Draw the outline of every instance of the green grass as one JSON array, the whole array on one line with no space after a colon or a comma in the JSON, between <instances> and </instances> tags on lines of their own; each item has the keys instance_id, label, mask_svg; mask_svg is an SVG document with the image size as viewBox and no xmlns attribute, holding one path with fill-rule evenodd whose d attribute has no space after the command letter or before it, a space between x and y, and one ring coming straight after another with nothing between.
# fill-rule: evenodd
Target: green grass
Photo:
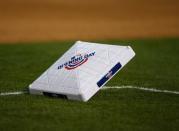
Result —
<instances>
[{"instance_id":1,"label":"green grass","mask_svg":"<svg viewBox=\"0 0 179 131\"><path fill-rule=\"evenodd\" d=\"M104 90L97 93L92 99L85 103L84 102L70 101L59 99L48 98L43 96L26 95L12 96L0 96L0 131L15 130L70 130L82 131L87 130L93 131L104 130L141 130L156 131L160 130L177 131L179 130L179 96L171 94L155 93L148 92L131 89L124 89L122 90L114 89ZM104 43L119 44L126 45L122 43L126 43L132 46L136 53L135 58L122 69L107 85L111 86L122 85L128 85L149 87L153 87L160 89L174 90L179 91L179 39L157 39L149 40L145 40L113 41L99 41ZM3 44L0 45L0 92L23 90L27 88L29 84L33 81L67 50L74 42L47 42L45 43L34 43L26 45L21 43L11 45Z\"/></svg>"}]
</instances>

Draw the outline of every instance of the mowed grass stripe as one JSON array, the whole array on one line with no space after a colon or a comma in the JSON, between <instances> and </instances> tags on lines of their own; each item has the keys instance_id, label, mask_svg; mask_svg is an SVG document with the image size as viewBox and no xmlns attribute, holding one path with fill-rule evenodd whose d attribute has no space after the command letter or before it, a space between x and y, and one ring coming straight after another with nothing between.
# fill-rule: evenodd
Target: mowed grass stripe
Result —
<instances>
[{"instance_id":1,"label":"mowed grass stripe","mask_svg":"<svg viewBox=\"0 0 179 131\"><path fill-rule=\"evenodd\" d=\"M1 131L6 130L44 130L65 130L69 131L72 130L81 131L85 130L89 131L94 130L94 131L105 130L105 131L110 130L148 130L175 130L179 129L179 125L178 121L179 115L178 109L179 107L178 100L178 96L171 94L152 93L144 92L139 90L127 89L121 90L111 89L109 90L104 90L96 94L90 101L85 103L83 102L63 100L61 99L54 99L42 96L23 95L15 96L1 97L0 100L1 105L0 110L0 127Z\"/></svg>"}]
</instances>

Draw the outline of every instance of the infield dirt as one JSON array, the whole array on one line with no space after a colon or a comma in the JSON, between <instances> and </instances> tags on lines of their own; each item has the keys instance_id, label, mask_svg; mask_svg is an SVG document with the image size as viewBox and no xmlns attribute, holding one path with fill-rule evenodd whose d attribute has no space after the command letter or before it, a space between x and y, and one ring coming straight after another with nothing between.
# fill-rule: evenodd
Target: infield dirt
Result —
<instances>
[{"instance_id":1,"label":"infield dirt","mask_svg":"<svg viewBox=\"0 0 179 131\"><path fill-rule=\"evenodd\" d=\"M79 39L83 40L100 39L117 39L140 38L147 38L170 37L179 37L179 1L175 0L130 0L99 0L95 1L83 0L74 0L76 1L68 0L25 0L7 0L0 2L0 42L9 42L30 41L63 40L74 40Z\"/></svg>"}]
</instances>

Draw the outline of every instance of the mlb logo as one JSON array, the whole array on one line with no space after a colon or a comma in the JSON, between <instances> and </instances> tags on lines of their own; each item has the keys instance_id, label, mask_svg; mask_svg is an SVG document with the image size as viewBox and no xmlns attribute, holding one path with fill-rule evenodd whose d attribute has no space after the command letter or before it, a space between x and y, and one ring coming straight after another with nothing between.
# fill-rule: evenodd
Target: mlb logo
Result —
<instances>
[{"instance_id":1,"label":"mlb logo","mask_svg":"<svg viewBox=\"0 0 179 131\"><path fill-rule=\"evenodd\" d=\"M72 100L88 101L93 95L97 92L125 65L136 55L130 46L122 46L102 44L77 41L69 50L50 67L36 80L29 86L29 90L31 94L47 95L50 96L60 97Z\"/></svg>"}]
</instances>

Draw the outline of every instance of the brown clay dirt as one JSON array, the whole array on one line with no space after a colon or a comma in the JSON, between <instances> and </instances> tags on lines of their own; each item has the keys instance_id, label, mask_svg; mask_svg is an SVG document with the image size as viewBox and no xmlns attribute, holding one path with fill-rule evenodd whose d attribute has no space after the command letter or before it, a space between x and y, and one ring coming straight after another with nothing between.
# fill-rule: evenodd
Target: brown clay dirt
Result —
<instances>
[{"instance_id":1,"label":"brown clay dirt","mask_svg":"<svg viewBox=\"0 0 179 131\"><path fill-rule=\"evenodd\" d=\"M57 40L77 40L112 39L142 38L174 37L179 37L179 0L90 0L22 0L0 0L0 42L36 41Z\"/></svg>"}]
</instances>

